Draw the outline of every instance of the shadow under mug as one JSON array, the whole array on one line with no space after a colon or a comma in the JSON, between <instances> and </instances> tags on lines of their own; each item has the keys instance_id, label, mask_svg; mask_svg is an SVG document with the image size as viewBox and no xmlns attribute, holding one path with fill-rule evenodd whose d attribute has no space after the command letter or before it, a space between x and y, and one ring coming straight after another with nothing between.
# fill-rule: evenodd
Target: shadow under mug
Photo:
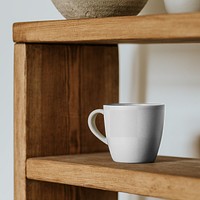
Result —
<instances>
[{"instance_id":1,"label":"shadow under mug","mask_svg":"<svg viewBox=\"0 0 200 200\"><path fill-rule=\"evenodd\" d=\"M132 104L128 103L122 104L114 104L104 105L102 109L97 109L91 112L88 118L88 125L92 133L100 140L104 143L108 145L110 153L112 158L115 162L132 163L142 163L153 162L156 158L160 144L161 139L163 130L164 118L164 110L165 106L162 104ZM106 136L102 135L98 129L96 125L96 116L99 114L104 115L104 121Z\"/></svg>"}]
</instances>

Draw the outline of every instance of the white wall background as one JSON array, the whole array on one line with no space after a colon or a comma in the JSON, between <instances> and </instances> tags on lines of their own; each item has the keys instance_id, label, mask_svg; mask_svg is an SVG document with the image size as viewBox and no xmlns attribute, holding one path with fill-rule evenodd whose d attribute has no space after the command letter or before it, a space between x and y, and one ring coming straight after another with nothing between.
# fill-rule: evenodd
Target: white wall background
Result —
<instances>
[{"instance_id":1,"label":"white wall background","mask_svg":"<svg viewBox=\"0 0 200 200\"><path fill-rule=\"evenodd\" d=\"M200 157L200 65L200 44L172 44L164 45L120 45L120 100L123 102L133 101L134 102L161 102L166 104L166 116L164 133L159 153L161 155ZM22 0L12 1L14 0L6 0L0 7L0 90L1 94L0 111L0 125L1 129L0 138L0 199L5 200L13 200L13 53L12 30L12 23L19 21L29 21L55 19L63 19L54 7L50 0L45 0L41 1L37 0L32 1ZM149 2L141 14L165 12L162 1L149 0ZM138 197L126 195L120 199L150 199L148 198Z\"/></svg>"}]
</instances>

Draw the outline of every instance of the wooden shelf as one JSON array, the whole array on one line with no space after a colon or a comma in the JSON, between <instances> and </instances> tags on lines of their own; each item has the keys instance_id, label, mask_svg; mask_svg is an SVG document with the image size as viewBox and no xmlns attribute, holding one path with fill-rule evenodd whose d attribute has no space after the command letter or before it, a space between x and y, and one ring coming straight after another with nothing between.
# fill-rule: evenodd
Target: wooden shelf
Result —
<instances>
[{"instance_id":1,"label":"wooden shelf","mask_svg":"<svg viewBox=\"0 0 200 200\"><path fill-rule=\"evenodd\" d=\"M191 13L189 14L170 14L142 16L115 17L109 18L88 19L51 21L35 22L15 23L13 29L13 38L15 42L36 43L167 43L182 42L180 43L189 42L200 42L200 13Z\"/></svg>"},{"instance_id":2,"label":"wooden shelf","mask_svg":"<svg viewBox=\"0 0 200 200\"><path fill-rule=\"evenodd\" d=\"M94 154L71 155L65 156L31 158L27 160L27 178L32 179L57 183L61 183L66 184L113 191L117 191L164 198L175 199L192 199L197 200L200 195L200 160L183 158L169 157L158 157L155 163L141 164L128 164L116 163L112 161L108 153L96 153Z\"/></svg>"},{"instance_id":3,"label":"wooden shelf","mask_svg":"<svg viewBox=\"0 0 200 200\"><path fill-rule=\"evenodd\" d=\"M118 43L174 43L178 42L185 43L200 42L200 13L191 13L189 14L172 14L141 16L132 16L91 19L49 21L14 23L13 28L13 39L15 43L15 60L14 64L15 78L14 96L15 100L15 185L15 200L25 200L30 199L47 200L63 199L100 200L104 199L117 200L117 191L164 198L183 200L187 199L196 200L200 198L200 160L183 158L167 157L158 157L155 163L143 164L122 164L113 162L108 153L94 153L108 151L107 146L97 140L90 134L87 124L87 119L90 112L106 103L118 102L119 83L118 56ZM54 157L45 157L50 155Z\"/></svg>"}]
</instances>

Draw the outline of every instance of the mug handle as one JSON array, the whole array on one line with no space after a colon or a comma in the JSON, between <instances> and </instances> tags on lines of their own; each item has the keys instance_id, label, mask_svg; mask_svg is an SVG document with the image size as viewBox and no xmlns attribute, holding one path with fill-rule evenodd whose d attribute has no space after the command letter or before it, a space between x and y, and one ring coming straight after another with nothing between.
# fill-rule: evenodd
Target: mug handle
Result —
<instances>
[{"instance_id":1,"label":"mug handle","mask_svg":"<svg viewBox=\"0 0 200 200\"><path fill-rule=\"evenodd\" d=\"M106 137L101 134L96 125L96 118L98 114L100 114L104 115L104 113L103 109L97 109L93 111L92 111L89 116L88 119L88 125L92 133L100 140L104 143L108 145Z\"/></svg>"}]
</instances>

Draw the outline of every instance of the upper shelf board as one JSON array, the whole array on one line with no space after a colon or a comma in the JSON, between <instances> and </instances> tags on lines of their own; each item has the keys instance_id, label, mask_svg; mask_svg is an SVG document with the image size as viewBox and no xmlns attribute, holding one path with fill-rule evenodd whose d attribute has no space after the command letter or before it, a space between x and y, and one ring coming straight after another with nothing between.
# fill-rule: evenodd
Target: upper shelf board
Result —
<instances>
[{"instance_id":1,"label":"upper shelf board","mask_svg":"<svg viewBox=\"0 0 200 200\"><path fill-rule=\"evenodd\" d=\"M185 199L196 200L200 198L200 160L196 159L192 159L171 157L158 157L155 163L137 164L125 164L113 162L108 153L98 153L94 154L85 154L62 156L35 158L27 159L27 178L32 179L72 185L106 190L123 192L170 199L185 200Z\"/></svg>"},{"instance_id":2,"label":"upper shelf board","mask_svg":"<svg viewBox=\"0 0 200 200\"><path fill-rule=\"evenodd\" d=\"M13 26L13 38L14 42L23 43L91 43L106 44L129 43L187 43L200 42L200 13L191 13L187 14L166 14L158 15L136 16L113 17L107 18L84 19L68 20L41 21L35 22L27 22L15 23Z\"/></svg>"}]
</instances>

